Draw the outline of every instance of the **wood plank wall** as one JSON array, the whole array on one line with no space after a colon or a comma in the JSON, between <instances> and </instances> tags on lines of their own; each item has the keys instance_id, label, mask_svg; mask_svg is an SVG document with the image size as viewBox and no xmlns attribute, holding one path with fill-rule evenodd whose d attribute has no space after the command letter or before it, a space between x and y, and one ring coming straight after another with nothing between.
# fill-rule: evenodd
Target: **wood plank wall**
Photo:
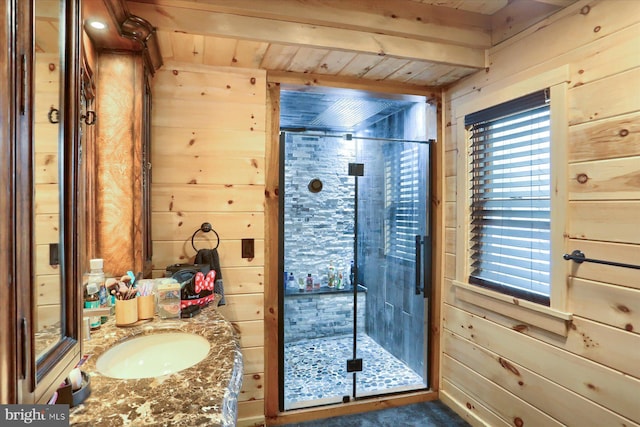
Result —
<instances>
[{"instance_id":1,"label":"wood plank wall","mask_svg":"<svg viewBox=\"0 0 640 427\"><path fill-rule=\"evenodd\" d=\"M640 36L640 2L632 0L606 1L581 1L490 51L490 68L447 90L445 98L445 139L446 229L443 318L441 399L474 425L515 426L569 425L574 426L640 426L640 276L636 270L584 263L579 267L567 265L566 284L553 282L553 286L566 286L566 311L574 314L566 338L552 334L505 316L456 299L451 280L465 281L466 277L456 277L456 260L467 253L455 236L466 228L456 203L466 203L464 195L456 194L459 179L466 179L465 172L458 170L458 156L465 156L466 144L455 112L482 96L536 78L557 67L568 67L569 79L562 127L567 137L567 161L555 166L566 170L566 209L565 250L581 249L588 257L636 264L640 263ZM525 93L512 93L514 98ZM552 262L566 263L554 258Z\"/></svg>"},{"instance_id":2,"label":"wood plank wall","mask_svg":"<svg viewBox=\"0 0 640 427\"><path fill-rule=\"evenodd\" d=\"M165 57L165 64L152 79L152 209L153 277L163 276L165 267L170 264L192 262L195 255L190 238L203 222L210 222L220 237L219 251L227 305L219 309L238 331L244 360L243 385L239 399L239 425L260 424L264 422L264 233L266 118L266 75L264 71L173 62ZM245 238L255 238L255 258L246 259L241 258L241 240ZM196 248L207 248L216 243L214 233L197 233Z\"/></svg>"}]
</instances>

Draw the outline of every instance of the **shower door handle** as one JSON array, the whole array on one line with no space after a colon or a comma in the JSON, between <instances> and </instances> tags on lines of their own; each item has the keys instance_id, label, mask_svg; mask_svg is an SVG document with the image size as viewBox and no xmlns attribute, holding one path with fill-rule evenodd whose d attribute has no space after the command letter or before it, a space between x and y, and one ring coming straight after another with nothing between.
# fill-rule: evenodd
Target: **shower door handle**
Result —
<instances>
[{"instance_id":1,"label":"shower door handle","mask_svg":"<svg viewBox=\"0 0 640 427\"><path fill-rule=\"evenodd\" d=\"M421 235L416 235L415 238L415 294L419 295L423 292L422 283L422 246L423 240Z\"/></svg>"},{"instance_id":2,"label":"shower door handle","mask_svg":"<svg viewBox=\"0 0 640 427\"><path fill-rule=\"evenodd\" d=\"M421 292L426 299L431 295L431 289L430 285L431 281L431 241L430 236L425 236L415 235L415 294L420 296ZM421 249L424 244L424 251Z\"/></svg>"}]
</instances>

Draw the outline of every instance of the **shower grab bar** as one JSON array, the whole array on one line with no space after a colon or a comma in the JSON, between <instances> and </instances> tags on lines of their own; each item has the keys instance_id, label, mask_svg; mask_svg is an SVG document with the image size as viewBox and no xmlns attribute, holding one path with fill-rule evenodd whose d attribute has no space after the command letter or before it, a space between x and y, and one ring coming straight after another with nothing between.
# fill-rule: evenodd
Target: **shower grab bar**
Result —
<instances>
[{"instance_id":1,"label":"shower grab bar","mask_svg":"<svg viewBox=\"0 0 640 427\"><path fill-rule=\"evenodd\" d=\"M636 265L602 260L587 258L583 252L579 250L575 250L570 254L564 254L563 257L566 260L571 260L579 264L585 262L589 262L606 265L628 268L635 269L640 269L640 265Z\"/></svg>"}]
</instances>

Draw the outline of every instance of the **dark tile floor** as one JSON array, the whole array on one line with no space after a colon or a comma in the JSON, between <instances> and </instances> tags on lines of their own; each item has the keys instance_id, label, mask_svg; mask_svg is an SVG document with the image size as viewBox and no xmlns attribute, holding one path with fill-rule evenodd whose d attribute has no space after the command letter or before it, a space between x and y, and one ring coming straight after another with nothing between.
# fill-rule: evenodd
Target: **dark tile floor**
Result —
<instances>
[{"instance_id":1,"label":"dark tile floor","mask_svg":"<svg viewBox=\"0 0 640 427\"><path fill-rule=\"evenodd\" d=\"M287 424L281 427L466 427L470 425L454 412L439 401L431 401L364 413L316 420L301 423Z\"/></svg>"}]
</instances>

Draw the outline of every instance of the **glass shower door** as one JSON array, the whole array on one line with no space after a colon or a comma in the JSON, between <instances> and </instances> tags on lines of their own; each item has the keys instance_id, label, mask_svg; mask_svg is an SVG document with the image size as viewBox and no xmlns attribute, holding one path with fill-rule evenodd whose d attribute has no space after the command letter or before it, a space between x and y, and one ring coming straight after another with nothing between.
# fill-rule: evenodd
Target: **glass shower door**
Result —
<instances>
[{"instance_id":1,"label":"glass shower door","mask_svg":"<svg viewBox=\"0 0 640 427\"><path fill-rule=\"evenodd\" d=\"M284 410L344 402L360 397L427 388L427 305L428 285L424 278L430 276L429 190L429 143L367 138L351 135L300 133L281 133L282 187L282 293L283 333L282 398Z\"/></svg>"},{"instance_id":2,"label":"glass shower door","mask_svg":"<svg viewBox=\"0 0 640 427\"><path fill-rule=\"evenodd\" d=\"M355 160L355 143L335 135L289 132L281 134L281 157L284 168L281 180L283 207L282 223L283 237L282 284L284 288L282 305L283 319L283 401L285 410L343 402L344 397L352 394L352 377L346 374L346 360L352 358L354 305L349 279L350 266L354 258L354 182L348 175L348 165Z\"/></svg>"},{"instance_id":3,"label":"glass shower door","mask_svg":"<svg viewBox=\"0 0 640 427\"><path fill-rule=\"evenodd\" d=\"M356 176L356 256L358 284L365 290L366 299L354 293L357 310L365 309L365 333L354 332L356 359L362 359L362 371L355 373L354 397L358 397L421 389L428 387L427 369L428 313L431 253L429 222L429 159L430 143L386 139L362 138L357 140L357 162L360 166L361 176Z\"/></svg>"}]
</instances>

